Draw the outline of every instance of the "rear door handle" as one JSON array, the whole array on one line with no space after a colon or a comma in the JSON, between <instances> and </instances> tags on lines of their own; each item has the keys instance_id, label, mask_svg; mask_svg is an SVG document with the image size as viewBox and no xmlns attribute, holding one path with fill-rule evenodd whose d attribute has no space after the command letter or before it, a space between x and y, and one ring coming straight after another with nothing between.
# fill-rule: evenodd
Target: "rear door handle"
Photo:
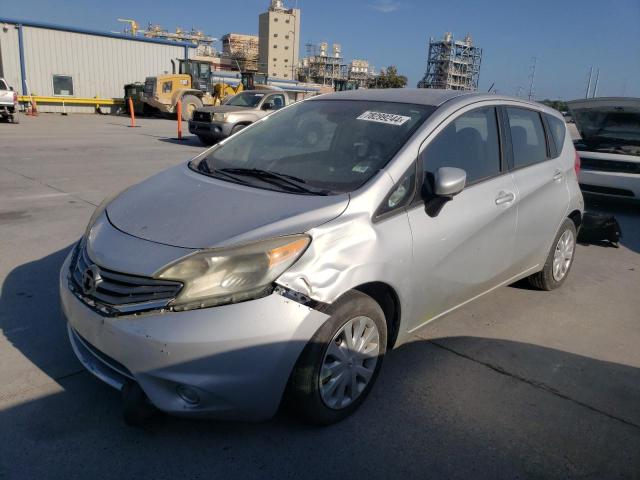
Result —
<instances>
[{"instance_id":1,"label":"rear door handle","mask_svg":"<svg viewBox=\"0 0 640 480\"><path fill-rule=\"evenodd\" d=\"M495 200L495 204L498 205L503 205L512 203L515 199L515 195L513 192L501 191L498 195Z\"/></svg>"},{"instance_id":2,"label":"rear door handle","mask_svg":"<svg viewBox=\"0 0 640 480\"><path fill-rule=\"evenodd\" d=\"M563 175L562 171L558 170L557 169L554 173L553 177L552 177L554 182L559 182L563 179Z\"/></svg>"}]
</instances>

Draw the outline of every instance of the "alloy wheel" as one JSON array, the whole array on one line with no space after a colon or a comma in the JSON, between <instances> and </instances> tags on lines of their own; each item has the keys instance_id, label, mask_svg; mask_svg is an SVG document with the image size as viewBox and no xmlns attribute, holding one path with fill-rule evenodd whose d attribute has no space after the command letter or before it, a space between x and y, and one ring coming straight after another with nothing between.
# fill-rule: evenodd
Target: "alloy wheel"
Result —
<instances>
[{"instance_id":1,"label":"alloy wheel","mask_svg":"<svg viewBox=\"0 0 640 480\"><path fill-rule=\"evenodd\" d=\"M557 242L554 254L553 265L553 276L556 281L561 281L566 275L571 264L575 248L575 241L573 233L571 230L566 230Z\"/></svg>"}]
</instances>

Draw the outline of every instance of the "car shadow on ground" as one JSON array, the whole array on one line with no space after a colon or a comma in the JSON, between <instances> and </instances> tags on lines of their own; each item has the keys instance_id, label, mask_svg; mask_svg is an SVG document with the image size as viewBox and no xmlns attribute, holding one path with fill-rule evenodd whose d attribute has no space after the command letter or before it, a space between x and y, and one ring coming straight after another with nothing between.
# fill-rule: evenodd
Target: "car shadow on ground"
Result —
<instances>
[{"instance_id":1,"label":"car shadow on ground","mask_svg":"<svg viewBox=\"0 0 640 480\"><path fill-rule=\"evenodd\" d=\"M193 135L183 135L182 140L181 140L176 137L158 137L158 141L166 143L185 145L200 147L204 149L210 147L206 145L199 140L197 136Z\"/></svg>"},{"instance_id":2,"label":"car shadow on ground","mask_svg":"<svg viewBox=\"0 0 640 480\"><path fill-rule=\"evenodd\" d=\"M640 413L634 406L640 405L640 369L537 345L492 338L452 337L413 341L389 353L372 395L357 413L340 424L324 428L306 426L282 411L272 420L261 424L188 420L164 416L153 420L143 428L126 427L120 417L120 394L85 372L74 358L67 338L57 293L58 271L69 248L15 268L5 279L0 300L0 327L4 336L29 362L58 385L45 394L31 395L29 400L19 400L20 394L32 387L26 382L22 391L0 393L4 406L0 411L0 478L67 478L78 475L85 478L180 477L194 478L215 472L216 478L325 478L328 471L340 478L366 477L373 478L563 478L583 476L587 478L632 477L640 475ZM200 366L234 357L260 358L260 351L251 348L193 361ZM12 384L11 372L3 372L4 386Z\"/></svg>"}]
</instances>

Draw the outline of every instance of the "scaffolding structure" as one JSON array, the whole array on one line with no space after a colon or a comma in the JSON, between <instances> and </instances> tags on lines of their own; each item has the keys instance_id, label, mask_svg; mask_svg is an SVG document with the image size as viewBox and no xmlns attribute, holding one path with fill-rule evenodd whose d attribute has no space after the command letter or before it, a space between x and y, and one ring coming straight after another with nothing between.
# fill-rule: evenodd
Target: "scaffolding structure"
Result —
<instances>
[{"instance_id":1,"label":"scaffolding structure","mask_svg":"<svg viewBox=\"0 0 640 480\"><path fill-rule=\"evenodd\" d=\"M329 55L328 42L322 42L317 46L310 43L306 44L307 52L307 56L303 58L299 70L299 76L301 81L315 83L332 86L335 80L345 80L348 76L348 70L343 58L341 45L336 43L332 44L332 54Z\"/></svg>"},{"instance_id":2,"label":"scaffolding structure","mask_svg":"<svg viewBox=\"0 0 640 480\"><path fill-rule=\"evenodd\" d=\"M249 35L233 33L229 33L224 35L221 39L222 43L222 52L224 56L233 60L237 63L242 71L258 71L259 43L259 37L254 35Z\"/></svg>"},{"instance_id":3,"label":"scaffolding structure","mask_svg":"<svg viewBox=\"0 0 640 480\"><path fill-rule=\"evenodd\" d=\"M463 41L455 41L451 32L447 32L441 41L430 38L428 52L427 67L424 77L418 83L417 88L427 88L476 91L478 86L482 54L482 49L474 46L470 34L466 35Z\"/></svg>"}]
</instances>

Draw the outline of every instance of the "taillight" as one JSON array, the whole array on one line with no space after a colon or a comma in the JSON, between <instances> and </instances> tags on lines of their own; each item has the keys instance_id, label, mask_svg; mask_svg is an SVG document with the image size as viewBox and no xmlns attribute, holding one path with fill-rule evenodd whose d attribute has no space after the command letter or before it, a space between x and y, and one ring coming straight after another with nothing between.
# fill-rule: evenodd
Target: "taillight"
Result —
<instances>
[{"instance_id":1,"label":"taillight","mask_svg":"<svg viewBox=\"0 0 640 480\"><path fill-rule=\"evenodd\" d=\"M577 151L575 152L574 169L576 173L576 176L579 176L581 165L581 160L579 155Z\"/></svg>"}]
</instances>

